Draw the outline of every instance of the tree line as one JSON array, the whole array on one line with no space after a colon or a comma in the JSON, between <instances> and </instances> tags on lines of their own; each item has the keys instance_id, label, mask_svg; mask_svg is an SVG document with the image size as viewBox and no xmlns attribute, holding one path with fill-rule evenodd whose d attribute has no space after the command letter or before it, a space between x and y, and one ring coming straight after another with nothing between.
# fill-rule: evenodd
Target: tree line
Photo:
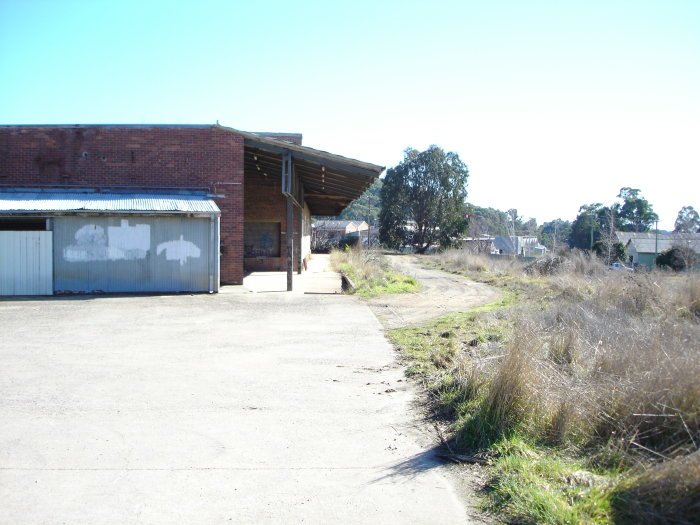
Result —
<instances>
[{"instance_id":1,"label":"tree line","mask_svg":"<svg viewBox=\"0 0 700 525\"><path fill-rule=\"evenodd\" d=\"M535 219L521 217L515 208L504 211L488 207L480 207L467 201L468 166L453 152L446 152L434 145L422 152L412 148L406 149L402 162L388 170L385 177L376 181L364 194L350 205L339 218L350 220L364 220L379 228L380 242L390 248L412 245L420 254L432 245L451 246L465 236L476 238L487 236L537 236L539 242L551 250L566 246L588 250L592 249L610 260L623 257L615 237L615 231L638 232L650 232L658 218L651 203L643 196L639 188L621 187L614 203L607 205L599 202L582 205L573 221L557 219L538 225ZM688 205L679 210L675 225L674 232L700 232L700 216L693 206Z\"/></svg>"}]
</instances>

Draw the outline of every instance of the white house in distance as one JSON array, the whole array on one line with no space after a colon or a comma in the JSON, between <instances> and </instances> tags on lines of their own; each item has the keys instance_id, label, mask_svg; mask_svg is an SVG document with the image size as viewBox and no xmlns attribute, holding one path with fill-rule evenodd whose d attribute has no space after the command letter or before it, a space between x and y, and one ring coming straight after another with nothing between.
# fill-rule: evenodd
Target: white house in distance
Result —
<instances>
[{"instance_id":1,"label":"white house in distance","mask_svg":"<svg viewBox=\"0 0 700 525\"><path fill-rule=\"evenodd\" d=\"M494 249L493 253L503 255L515 255L529 257L538 257L546 254L547 248L539 243L536 236L496 236L493 241Z\"/></svg>"},{"instance_id":2,"label":"white house in distance","mask_svg":"<svg viewBox=\"0 0 700 525\"><path fill-rule=\"evenodd\" d=\"M345 237L349 237L366 238L369 227L368 223L364 221L338 220L319 220L312 224L312 235L317 239L327 243L333 244L339 242Z\"/></svg>"}]
</instances>

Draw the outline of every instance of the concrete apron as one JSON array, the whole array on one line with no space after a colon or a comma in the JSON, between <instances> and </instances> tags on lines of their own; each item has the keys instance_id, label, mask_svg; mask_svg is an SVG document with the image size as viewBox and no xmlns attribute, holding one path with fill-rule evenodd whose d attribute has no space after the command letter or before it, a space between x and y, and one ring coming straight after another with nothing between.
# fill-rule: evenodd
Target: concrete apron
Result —
<instances>
[{"instance_id":1,"label":"concrete apron","mask_svg":"<svg viewBox=\"0 0 700 525\"><path fill-rule=\"evenodd\" d=\"M411 405L416 391L403 379L403 371L377 320L364 303L348 296L295 293L254 293L246 292L214 295L86 298L0 301L0 422L0 523L190 523L465 523L466 510L434 458L430 445L421 447L415 428L421 425Z\"/></svg>"},{"instance_id":2,"label":"concrete apron","mask_svg":"<svg viewBox=\"0 0 700 525\"><path fill-rule=\"evenodd\" d=\"M294 272L293 285L293 293L310 294L331 294L342 293L340 275L331 269L329 256L325 254L315 254L308 262L307 269L300 274ZM243 289L257 293L286 292L287 282L287 272L254 272L244 277ZM222 293L241 293L240 287L222 287Z\"/></svg>"}]
</instances>

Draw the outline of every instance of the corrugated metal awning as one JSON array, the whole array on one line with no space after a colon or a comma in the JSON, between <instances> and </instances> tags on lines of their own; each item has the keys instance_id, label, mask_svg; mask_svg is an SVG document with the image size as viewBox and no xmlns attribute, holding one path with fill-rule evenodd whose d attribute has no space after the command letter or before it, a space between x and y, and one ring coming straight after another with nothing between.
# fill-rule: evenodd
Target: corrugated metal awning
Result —
<instances>
[{"instance_id":1,"label":"corrugated metal awning","mask_svg":"<svg viewBox=\"0 0 700 525\"><path fill-rule=\"evenodd\" d=\"M8 214L39 213L74 213L83 212L106 213L104 212L135 214L142 213L185 214L196 213L219 214L220 210L213 200L203 195L179 195L136 193L91 193L48 191L34 192L14 191L0 191L0 213Z\"/></svg>"},{"instance_id":2,"label":"corrugated metal awning","mask_svg":"<svg viewBox=\"0 0 700 525\"><path fill-rule=\"evenodd\" d=\"M282 157L286 152L293 156L294 171L299 177L305 192L304 199L308 205L312 214L331 216L338 215L354 200L361 196L378 177L384 171L384 167L296 144L288 143L263 134L258 134L217 126L243 136L245 148L245 169L247 173L279 177L282 169Z\"/></svg>"}]
</instances>

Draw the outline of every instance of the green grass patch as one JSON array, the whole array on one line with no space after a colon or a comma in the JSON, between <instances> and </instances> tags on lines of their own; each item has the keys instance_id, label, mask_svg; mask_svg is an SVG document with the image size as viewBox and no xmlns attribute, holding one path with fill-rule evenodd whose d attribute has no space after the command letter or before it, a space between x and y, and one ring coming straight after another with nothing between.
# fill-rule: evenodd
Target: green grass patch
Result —
<instances>
[{"instance_id":1,"label":"green grass patch","mask_svg":"<svg viewBox=\"0 0 700 525\"><path fill-rule=\"evenodd\" d=\"M385 257L376 251L356 248L351 250L333 252L331 258L336 269L348 277L353 283L355 288L349 292L364 298L370 298L387 294L414 293L420 291L420 284L414 277L405 275L395 271L390 267Z\"/></svg>"},{"instance_id":2,"label":"green grass patch","mask_svg":"<svg viewBox=\"0 0 700 525\"><path fill-rule=\"evenodd\" d=\"M449 368L451 360L458 351L466 346L473 349L482 343L502 341L506 336L511 324L498 316L486 317L486 314L512 306L517 300L515 294L505 292L499 301L476 307L464 312L451 313L418 327L399 328L388 331L389 338L396 346L400 347L404 356L407 360L407 374L411 376L433 374L442 369Z\"/></svg>"},{"instance_id":3,"label":"green grass patch","mask_svg":"<svg viewBox=\"0 0 700 525\"><path fill-rule=\"evenodd\" d=\"M549 524L604 524L612 522L612 488L618 479L614 472L596 473L589 470L585 464L551 448L541 448L527 442L517 435L493 445L492 450L497 456L492 465L490 487L485 505L489 511L506 514L518 523Z\"/></svg>"},{"instance_id":4,"label":"green grass patch","mask_svg":"<svg viewBox=\"0 0 700 525\"><path fill-rule=\"evenodd\" d=\"M350 265L341 265L341 271L351 278L356 287L353 293L364 298L370 298L387 294L414 293L420 290L420 286L417 280L413 277L401 274L392 270L385 270L379 275L375 275L370 278L358 276L357 273L352 271Z\"/></svg>"}]
</instances>

